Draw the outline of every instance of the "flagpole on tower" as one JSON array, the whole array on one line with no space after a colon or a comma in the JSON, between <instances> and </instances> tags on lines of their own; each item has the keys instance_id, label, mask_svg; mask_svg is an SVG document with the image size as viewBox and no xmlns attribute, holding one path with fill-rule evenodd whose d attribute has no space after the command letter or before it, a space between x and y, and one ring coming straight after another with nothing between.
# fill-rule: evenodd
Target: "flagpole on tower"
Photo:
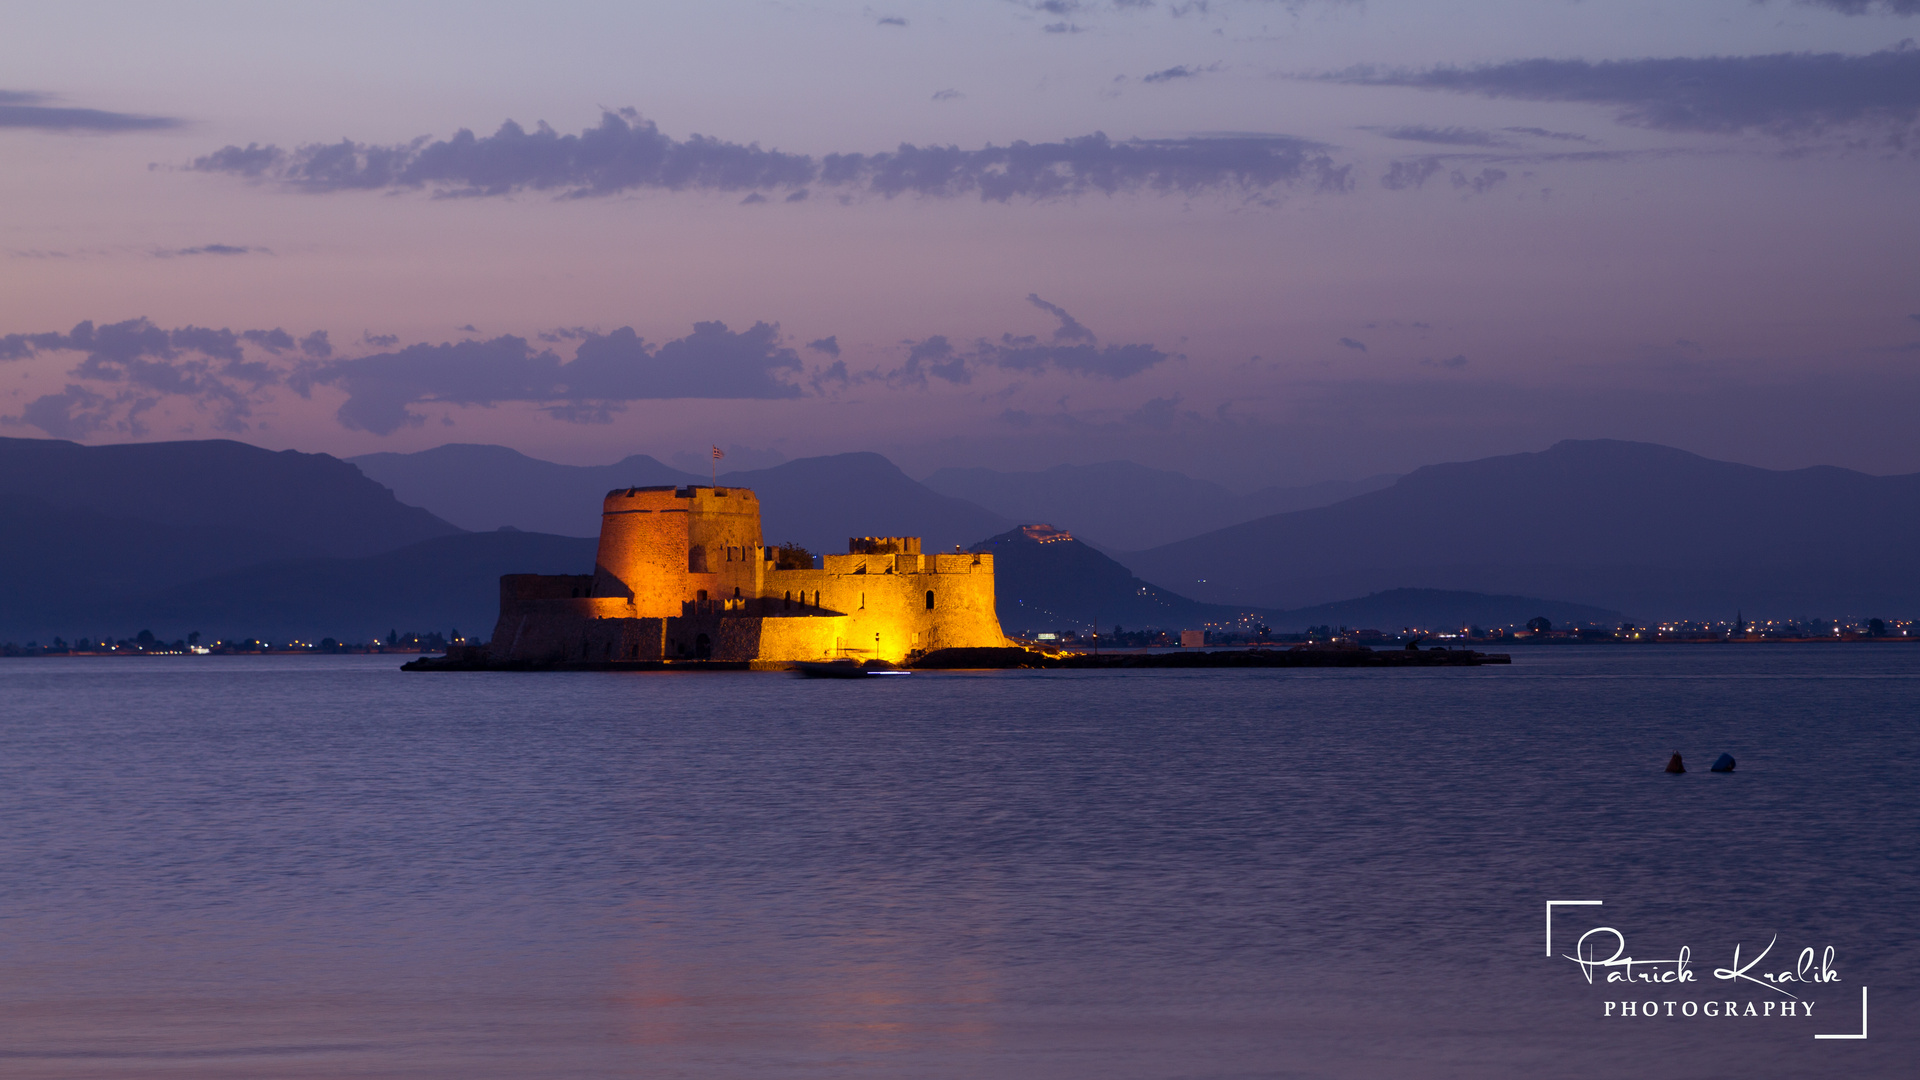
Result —
<instances>
[{"instance_id":1,"label":"flagpole on tower","mask_svg":"<svg viewBox=\"0 0 1920 1080\"><path fill-rule=\"evenodd\" d=\"M717 461L724 457L723 451L716 445L711 447L710 477L712 481L713 485L717 487Z\"/></svg>"}]
</instances>

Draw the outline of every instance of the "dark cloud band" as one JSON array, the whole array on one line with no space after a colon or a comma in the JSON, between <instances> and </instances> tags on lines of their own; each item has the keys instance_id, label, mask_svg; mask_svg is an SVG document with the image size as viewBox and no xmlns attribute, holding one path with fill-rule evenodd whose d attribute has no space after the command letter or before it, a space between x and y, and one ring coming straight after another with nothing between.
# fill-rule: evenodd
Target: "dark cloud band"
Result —
<instances>
[{"instance_id":1,"label":"dark cloud band","mask_svg":"<svg viewBox=\"0 0 1920 1080\"><path fill-rule=\"evenodd\" d=\"M340 358L323 330L298 338L282 329L163 328L144 318L99 326L85 321L69 332L0 335L0 362L64 353L82 354L63 390L30 402L16 419L59 437L81 437L111 428L135 436L146 433L139 417L169 398L183 398L212 414L216 429L231 432L247 431L254 408L283 386L306 398L321 386L346 394L335 416L344 427L385 435L426 421L421 406L530 405L567 422L605 422L632 401L677 399L786 400L861 381L924 387L931 378L962 385L984 368L1037 376L1048 372L1121 380L1171 358L1151 344L1100 344L1094 333L1059 306L1031 294L1027 301L1058 321L1050 339L1009 334L958 348L941 335L911 342L906 362L894 370L849 374L837 336L822 337L804 346L834 361L810 372L775 324L760 321L737 333L720 322L697 322L686 336L654 345L627 326L608 333L567 327L538 335L538 342L511 335L400 347L391 335L362 334L361 344L378 351ZM555 350L572 342L571 360Z\"/></svg>"},{"instance_id":2,"label":"dark cloud band","mask_svg":"<svg viewBox=\"0 0 1920 1080\"><path fill-rule=\"evenodd\" d=\"M628 327L605 334L581 333L572 361L564 361L550 349L535 349L526 339L505 335L488 340L410 346L397 351L304 366L291 379L294 389L306 394L315 385L335 385L349 395L337 414L343 425L383 435L424 420L412 407L425 403L484 405L517 402L538 404L561 420L604 421L623 403L646 399L703 398L734 399L779 399L801 397L802 390L782 376L799 373L802 365L796 351L780 344L778 326L762 322L736 334L720 322L700 322L689 335L654 347Z\"/></svg>"},{"instance_id":3,"label":"dark cloud band","mask_svg":"<svg viewBox=\"0 0 1920 1080\"><path fill-rule=\"evenodd\" d=\"M1621 107L1620 119L1627 124L1664 130L1732 133L1751 129L1791 135L1853 124L1911 126L1920 116L1920 50L1909 46L1863 55L1795 53L1745 57L1653 59L1598 62L1538 59L1464 68L1440 68L1414 72L1359 69L1332 76L1337 81L1367 85L1401 86L1516 99L1599 103Z\"/></svg>"},{"instance_id":4,"label":"dark cloud band","mask_svg":"<svg viewBox=\"0 0 1920 1080\"><path fill-rule=\"evenodd\" d=\"M51 106L39 103L48 100L47 95L18 91L0 91L0 128L35 129L48 131L110 133L171 128L181 126L181 121L173 118L122 113L94 109Z\"/></svg>"},{"instance_id":5,"label":"dark cloud band","mask_svg":"<svg viewBox=\"0 0 1920 1080\"><path fill-rule=\"evenodd\" d=\"M1801 0L1803 4L1828 8L1846 15L1858 16L1878 14L1889 14L1901 16L1920 15L1920 0Z\"/></svg>"},{"instance_id":6,"label":"dark cloud band","mask_svg":"<svg viewBox=\"0 0 1920 1080\"><path fill-rule=\"evenodd\" d=\"M484 196L534 190L582 198L641 189L751 192L824 186L852 195L956 197L974 195L986 201L1134 191L1192 194L1207 190L1260 191L1299 184L1339 192L1351 188L1349 167L1335 164L1319 143L1284 136L1115 141L1100 133L1053 143L1016 143L973 150L904 144L889 154L829 154L820 159L698 136L676 141L630 110L604 113L600 124L577 135L562 135L543 123L530 132L511 121L484 138L462 129L452 139L385 146L354 143L316 144L288 150L269 145L228 146L191 162L192 170L276 181L304 191L430 189L441 196Z\"/></svg>"},{"instance_id":7,"label":"dark cloud band","mask_svg":"<svg viewBox=\"0 0 1920 1080\"><path fill-rule=\"evenodd\" d=\"M1037 336L1005 334L997 341L981 339L966 347L957 347L944 334L910 342L906 364L886 377L896 384L925 385L931 377L955 384L969 383L978 369L997 368L1036 376L1050 371L1118 380L1133 376L1173 357L1151 344L1100 345L1095 334L1061 307L1030 293L1027 301L1060 321L1049 342L1042 342Z\"/></svg>"},{"instance_id":8,"label":"dark cloud band","mask_svg":"<svg viewBox=\"0 0 1920 1080\"><path fill-rule=\"evenodd\" d=\"M283 368L246 351L248 346L274 356L290 352L317 359L332 355L327 333L319 330L298 340L282 329L237 331L190 326L166 330L143 318L103 325L83 321L67 333L10 334L0 338L0 360L23 360L47 353L80 353L84 356L68 375L89 384L69 383L61 393L42 396L26 406L20 419L58 437L79 437L112 427L134 436L147 433L140 416L168 397L184 398L212 414L215 429L235 433L247 430L253 406L263 390L281 381Z\"/></svg>"}]
</instances>

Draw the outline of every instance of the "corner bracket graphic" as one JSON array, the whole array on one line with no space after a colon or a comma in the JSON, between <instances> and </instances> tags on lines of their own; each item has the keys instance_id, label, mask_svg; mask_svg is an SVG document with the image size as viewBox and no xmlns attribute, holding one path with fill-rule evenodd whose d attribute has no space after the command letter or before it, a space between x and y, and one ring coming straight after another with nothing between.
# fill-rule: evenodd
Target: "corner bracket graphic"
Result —
<instances>
[{"instance_id":1,"label":"corner bracket graphic","mask_svg":"<svg viewBox=\"0 0 1920 1080\"><path fill-rule=\"evenodd\" d=\"M1604 903L1599 900L1548 900L1546 904L1546 942L1545 955L1549 957L1553 956L1551 944L1553 910L1556 905L1577 906L1598 906Z\"/></svg>"},{"instance_id":2,"label":"corner bracket graphic","mask_svg":"<svg viewBox=\"0 0 1920 1080\"><path fill-rule=\"evenodd\" d=\"M1867 987L1862 986L1862 1016L1861 1029L1858 1034L1815 1034L1814 1039L1819 1040L1825 1039L1844 1040L1865 1040L1868 1036L1868 1016Z\"/></svg>"}]
</instances>

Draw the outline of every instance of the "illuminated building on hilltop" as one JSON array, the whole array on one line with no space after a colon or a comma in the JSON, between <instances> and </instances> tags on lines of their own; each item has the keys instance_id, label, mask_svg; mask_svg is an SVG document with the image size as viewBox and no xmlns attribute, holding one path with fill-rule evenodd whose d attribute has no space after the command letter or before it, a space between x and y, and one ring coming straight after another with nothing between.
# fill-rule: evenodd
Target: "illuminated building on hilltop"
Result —
<instances>
[{"instance_id":1,"label":"illuminated building on hilltop","mask_svg":"<svg viewBox=\"0 0 1920 1080\"><path fill-rule=\"evenodd\" d=\"M591 575L505 575L501 580L501 610L487 653L490 661L544 663L646 661L785 662L843 657L897 661L934 649L1006 645L996 614L992 554L921 552L919 537L854 537L846 555L826 555L819 569L804 552L762 545L758 500L749 488L692 486L620 489L606 495L596 565Z\"/></svg>"}]
</instances>

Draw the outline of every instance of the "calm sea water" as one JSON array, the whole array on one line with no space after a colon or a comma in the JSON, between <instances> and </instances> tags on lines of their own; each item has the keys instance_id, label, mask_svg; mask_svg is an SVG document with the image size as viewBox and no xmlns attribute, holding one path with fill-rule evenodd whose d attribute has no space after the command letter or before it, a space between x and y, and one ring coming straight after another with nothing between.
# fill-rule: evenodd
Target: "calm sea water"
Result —
<instances>
[{"instance_id":1,"label":"calm sea water","mask_svg":"<svg viewBox=\"0 0 1920 1080\"><path fill-rule=\"evenodd\" d=\"M0 661L0 1077L1452 1077L1907 1076L1920 1056L1920 647L1536 648L1508 667L1473 670L924 674L866 684L759 674L402 674L384 657ZM1802 948L1834 946L1838 982L1792 986L1813 1018L1604 1017L1606 1000L1780 1002L1777 991L1711 974L1779 939L1760 971L1787 969ZM1619 929L1636 959L1691 953L1696 982L1628 992L1544 952L1547 899L1603 899L1556 914L1556 954L1593 925ZM1860 987L1871 986L1868 1040L1814 1040L1860 1030ZM1732 776L1704 771L1722 750L1740 761ZM1676 748L1695 772L1660 772Z\"/></svg>"}]
</instances>

